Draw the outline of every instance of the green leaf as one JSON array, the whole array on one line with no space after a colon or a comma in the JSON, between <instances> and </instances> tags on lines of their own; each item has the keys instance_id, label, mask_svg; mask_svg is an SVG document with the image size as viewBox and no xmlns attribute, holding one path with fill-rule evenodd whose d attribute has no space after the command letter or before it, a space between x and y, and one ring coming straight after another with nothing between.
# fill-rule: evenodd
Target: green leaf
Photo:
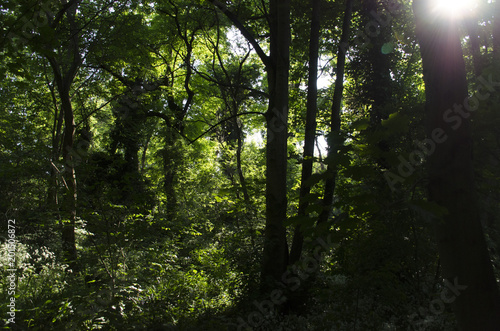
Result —
<instances>
[{"instance_id":1,"label":"green leaf","mask_svg":"<svg viewBox=\"0 0 500 331\"><path fill-rule=\"evenodd\" d=\"M361 131L365 130L369 127L370 121L369 123L369 119L364 118L354 121L351 125L351 129L355 130L356 131Z\"/></svg>"},{"instance_id":2,"label":"green leaf","mask_svg":"<svg viewBox=\"0 0 500 331\"><path fill-rule=\"evenodd\" d=\"M320 213L323 211L323 206L320 204L310 204L306 209L306 213L308 214L313 213L315 212L319 214Z\"/></svg>"},{"instance_id":3,"label":"green leaf","mask_svg":"<svg viewBox=\"0 0 500 331\"><path fill-rule=\"evenodd\" d=\"M382 126L383 126L388 129L390 134L395 134L400 133L407 132L409 123L410 121L410 117L397 112L389 115L389 118L383 121L382 122Z\"/></svg>"}]
</instances>

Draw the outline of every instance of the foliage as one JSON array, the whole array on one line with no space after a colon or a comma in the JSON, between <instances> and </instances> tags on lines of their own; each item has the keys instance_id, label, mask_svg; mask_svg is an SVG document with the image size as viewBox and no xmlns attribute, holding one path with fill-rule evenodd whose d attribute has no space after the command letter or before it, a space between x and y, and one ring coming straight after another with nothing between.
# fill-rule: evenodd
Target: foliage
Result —
<instances>
[{"instance_id":1,"label":"foliage","mask_svg":"<svg viewBox=\"0 0 500 331\"><path fill-rule=\"evenodd\" d=\"M81 28L77 34L82 60L69 90L75 121L74 164L77 186L77 220L75 231L79 267L72 270L64 259L61 238L64 220L63 198L68 189L62 147L66 131L52 58L67 70L71 22L61 1L8 1L0 5L1 26L0 95L0 238L8 238L7 220L16 219L16 325L8 324L8 241L0 241L0 310L2 327L18 330L130 330L234 330L260 312L256 305L268 299L259 287L262 252L266 238L266 148L262 140L266 132L268 85L266 66L227 16L210 1L74 1L75 18ZM259 330L454 330L455 320L448 304L439 314L428 308L444 288L432 226L448 211L427 201L427 165L425 156L412 172L392 187L384 174L399 174L402 161L419 149L426 136L422 67L409 0L402 2L394 12L387 7L393 1L366 1L356 4L349 48L340 130L332 141L341 144L336 154L323 147L316 149L306 216L297 217L305 126L310 13L309 2L292 1L292 35L290 75L290 109L287 146L287 241L291 245L295 227L300 226L305 236L303 257L314 251L318 239L328 237L332 243L322 251L317 270L295 274L304 278L297 290L278 284L289 300L276 306L253 327ZM494 91L474 116L476 178L482 221L497 278L500 274L499 162L498 91ZM338 49L345 1L322 1L320 59L323 81L318 92L317 135L318 146L328 139ZM269 1L240 1L224 2L266 53L270 48ZM481 49L482 77L499 74L490 45L493 29L485 8L477 21L485 45ZM325 180L332 177L331 168L337 169L334 201L328 221L318 225L316 221L325 207L322 199ZM379 14L392 17L367 44L360 37L374 20L365 5L371 2ZM478 78L473 69L477 54L467 48L470 38L463 39L471 91L477 90ZM289 271L301 268L289 264Z\"/></svg>"}]
</instances>

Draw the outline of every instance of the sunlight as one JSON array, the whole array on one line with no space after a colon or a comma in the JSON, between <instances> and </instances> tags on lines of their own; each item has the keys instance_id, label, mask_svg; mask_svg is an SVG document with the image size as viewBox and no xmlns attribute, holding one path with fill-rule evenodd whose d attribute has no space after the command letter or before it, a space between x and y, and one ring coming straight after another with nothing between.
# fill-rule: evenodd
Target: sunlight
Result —
<instances>
[{"instance_id":1,"label":"sunlight","mask_svg":"<svg viewBox=\"0 0 500 331\"><path fill-rule=\"evenodd\" d=\"M434 2L435 10L438 11L441 15L453 18L461 18L468 15L472 13L477 6L477 0L437 0Z\"/></svg>"}]
</instances>

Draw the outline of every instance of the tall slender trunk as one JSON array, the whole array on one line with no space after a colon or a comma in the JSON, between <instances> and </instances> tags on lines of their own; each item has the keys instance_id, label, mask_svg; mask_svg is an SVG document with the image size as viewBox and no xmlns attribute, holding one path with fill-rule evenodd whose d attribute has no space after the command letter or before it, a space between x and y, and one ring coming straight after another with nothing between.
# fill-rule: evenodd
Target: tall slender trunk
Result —
<instances>
[{"instance_id":1,"label":"tall slender trunk","mask_svg":"<svg viewBox=\"0 0 500 331\"><path fill-rule=\"evenodd\" d=\"M153 135L149 133L144 144L143 149L141 155L141 160L140 171L141 175L143 175L145 171L145 167L147 155L148 148L151 141Z\"/></svg>"},{"instance_id":2,"label":"tall slender trunk","mask_svg":"<svg viewBox=\"0 0 500 331\"><path fill-rule=\"evenodd\" d=\"M54 86L49 86L54 106L54 121L52 133L52 141L51 162L56 163L60 156L60 149L61 143L62 127L64 119L64 112L60 109L59 109L57 100L54 89ZM58 183L57 178L59 169L55 169L55 164L52 164L50 174L48 188L47 199L47 203L50 211L56 211L58 207Z\"/></svg>"},{"instance_id":3,"label":"tall slender trunk","mask_svg":"<svg viewBox=\"0 0 500 331\"><path fill-rule=\"evenodd\" d=\"M469 43L472 56L474 71L475 76L478 77L481 75L483 68L483 61L480 49L480 39L479 35L477 19L475 17L467 19L466 24L467 29L469 37Z\"/></svg>"},{"instance_id":4,"label":"tall slender trunk","mask_svg":"<svg viewBox=\"0 0 500 331\"><path fill-rule=\"evenodd\" d=\"M429 157L428 163L429 175L429 200L447 209L447 213L442 219L436 220L436 233L439 253L442 265L442 276L454 285L456 297L452 304L460 330L498 330L500 323L500 299L479 216L479 209L476 200L473 173L471 128L468 120L458 117L460 113L466 112L468 95L465 65L457 26L453 21L429 16L431 2L427 0L414 0L413 4L417 26L416 30L421 49L426 89L428 128L428 135L437 142L435 150Z\"/></svg>"},{"instance_id":5,"label":"tall slender trunk","mask_svg":"<svg viewBox=\"0 0 500 331\"><path fill-rule=\"evenodd\" d=\"M312 16L310 33L309 60L308 87L305 132L303 159L301 178L301 184L299 198L299 203L298 216L306 216L306 210L309 204L306 198L310 193L311 187L308 181L312 174L314 157L314 148L316 135L317 97L317 87L318 67L319 49L320 27L320 0L311 0L312 10ZM289 263L292 264L299 260L301 255L304 238L300 224L295 227L295 230L291 250Z\"/></svg>"},{"instance_id":6,"label":"tall slender trunk","mask_svg":"<svg viewBox=\"0 0 500 331\"><path fill-rule=\"evenodd\" d=\"M164 152L163 150L164 173L164 189L166 196L167 201L166 202L167 216L170 221L175 218L177 208L177 199L175 189L175 183L177 175L178 163L178 156L176 140L176 134L171 128L167 128L167 131Z\"/></svg>"},{"instance_id":7,"label":"tall slender trunk","mask_svg":"<svg viewBox=\"0 0 500 331\"><path fill-rule=\"evenodd\" d=\"M287 158L288 92L290 31L290 0L270 0L270 63L268 67L269 105L267 116L266 169L266 223L261 275L263 293L275 287L275 283L280 281L288 261L288 250L286 242L286 231L284 225L286 219L287 203L287 188L286 184Z\"/></svg>"},{"instance_id":8,"label":"tall slender trunk","mask_svg":"<svg viewBox=\"0 0 500 331\"><path fill-rule=\"evenodd\" d=\"M290 59L290 53L289 49L291 40L290 17L290 0L270 0L269 16L270 34L270 56L266 55L252 34L224 4L216 0L209 0L216 6L228 17L252 46L264 64L268 75L269 104L266 116L267 126L266 157L266 223L261 273L261 289L264 294L275 287L275 283L280 281L288 262L288 249L286 241L286 230L283 223L286 219L287 203L286 171L287 167L287 135L288 113L288 83Z\"/></svg>"},{"instance_id":9,"label":"tall slender trunk","mask_svg":"<svg viewBox=\"0 0 500 331\"><path fill-rule=\"evenodd\" d=\"M391 77L391 52L384 52L383 50L386 45L392 41L392 24L387 24L379 23L380 32L375 35L371 40L372 46L367 48L366 60L369 64L370 79L367 88L367 93L368 101L371 105L370 114L370 123L369 132L374 133L384 130L382 126L382 121L388 119L391 111L397 109L392 101L392 96L394 91L393 87L394 83ZM380 138L372 144L377 154L374 161L381 169L388 169L390 165L385 155L390 151L390 142L386 139ZM364 4L363 15L365 22L373 21L374 17L382 17L385 13L378 0L363 0ZM381 175L378 179L382 184L384 180ZM384 184L378 186L386 188ZM383 188L380 192L384 192Z\"/></svg>"},{"instance_id":10,"label":"tall slender trunk","mask_svg":"<svg viewBox=\"0 0 500 331\"><path fill-rule=\"evenodd\" d=\"M243 173L242 166L242 162L241 157L243 145L243 134L241 126L240 127L236 121L237 133L238 136L237 139L236 162L237 170L238 175L240 184L243 194L244 200L247 205L250 205L250 198L248 192L246 181Z\"/></svg>"},{"instance_id":11,"label":"tall slender trunk","mask_svg":"<svg viewBox=\"0 0 500 331\"><path fill-rule=\"evenodd\" d=\"M342 143L340 134L341 120L340 116L344 86L344 81L346 57L346 53L348 49L352 14L353 0L346 0L346 6L342 29L342 34L339 46L337 61L337 72L331 114L330 132L327 138L328 146L328 154L327 159L332 159L337 153ZM328 176L325 182L325 186L323 200L323 209L318 218L318 224L327 221L330 215L332 207L338 169L337 165L334 163L328 165L327 172Z\"/></svg>"},{"instance_id":12,"label":"tall slender trunk","mask_svg":"<svg viewBox=\"0 0 500 331\"><path fill-rule=\"evenodd\" d=\"M72 84L79 69L82 62L79 45L80 28L77 24L75 18L77 7L77 1L67 8L66 15L69 25L69 45L62 53L64 59L57 59L52 52L46 55L52 69L58 92L61 103L61 109L64 119L64 134L62 144L62 155L64 163L63 177L66 191L63 199L61 215L63 221L62 238L62 246L65 259L74 271L77 267L77 253L75 237L75 228L77 201L77 184L74 166L81 160L79 156L74 149L75 124L70 92ZM53 26L55 32L59 32L55 26ZM66 6L66 1L61 2Z\"/></svg>"},{"instance_id":13,"label":"tall slender trunk","mask_svg":"<svg viewBox=\"0 0 500 331\"><path fill-rule=\"evenodd\" d=\"M65 259L69 262L73 270L76 265L77 254L75 236L76 207L77 195L77 185L74 167L76 161L73 146L74 145L75 123L69 92L69 86L65 86L60 90L61 104L64 115L65 128L63 142L63 149L62 153L64 164L64 176L66 184L66 193L63 200L63 218L62 241L63 251L65 255Z\"/></svg>"}]
</instances>

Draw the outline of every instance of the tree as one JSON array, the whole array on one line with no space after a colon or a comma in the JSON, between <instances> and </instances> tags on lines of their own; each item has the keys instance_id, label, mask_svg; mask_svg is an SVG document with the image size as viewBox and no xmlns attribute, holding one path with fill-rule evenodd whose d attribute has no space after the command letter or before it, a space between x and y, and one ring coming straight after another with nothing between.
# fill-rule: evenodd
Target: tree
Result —
<instances>
[{"instance_id":1,"label":"tree","mask_svg":"<svg viewBox=\"0 0 500 331\"><path fill-rule=\"evenodd\" d=\"M266 117L267 129L266 152L266 219L265 236L261 275L263 292L274 288L276 282L280 281L288 262L288 247L286 243L286 230L284 225L287 215L287 201L286 186L288 114L288 92L290 29L290 0L271 0L269 4L269 38L270 56L266 55L254 37L228 8L216 0L210 1L222 10L252 45L264 64L267 72L269 101Z\"/></svg>"},{"instance_id":2,"label":"tree","mask_svg":"<svg viewBox=\"0 0 500 331\"><path fill-rule=\"evenodd\" d=\"M51 26L55 34L63 32L68 37L69 42L66 46L66 52L62 49L60 58L50 50L46 50L42 48L42 54L44 54L51 66L56 84L61 104L61 109L64 119L64 130L62 147L62 155L64 163L64 174L66 186L66 192L64 196L62 207L63 212L62 219L63 224L62 235L63 248L67 259L71 264L72 268L76 267L77 252L76 248L75 233L77 190L77 185L74 167L76 162L74 145L75 125L73 108L71 100L71 88L82 62L80 39L80 27L76 19L77 5L77 1L72 1L68 3L63 2L63 6L58 13ZM67 31L58 29L60 23L57 18L61 19L65 15L67 19Z\"/></svg>"},{"instance_id":3,"label":"tree","mask_svg":"<svg viewBox=\"0 0 500 331\"><path fill-rule=\"evenodd\" d=\"M341 112L344 87L344 79L346 59L350 36L353 1L347 0L342 29L342 35L339 44L337 59L337 74L331 111L330 130L328 138L328 155L327 159L330 158L331 162L328 166L323 199L323 209L320 214L318 219L318 223L325 223L330 215L333 202L336 181L338 174L338 165L334 165L337 161L332 160L339 151L341 143Z\"/></svg>"},{"instance_id":4,"label":"tree","mask_svg":"<svg viewBox=\"0 0 500 331\"><path fill-rule=\"evenodd\" d=\"M429 157L429 200L445 208L447 212L443 219L435 219L438 248L443 269L443 277L453 284L460 284L460 293L453 305L459 328L463 330L496 330L500 324L500 298L485 241L482 227L479 221L479 212L475 195L472 160L472 140L469 117L468 107L470 111L465 66L456 21L439 17L432 13L432 1L420 0L414 2L414 10L417 23L417 35L420 44L426 88L428 127L428 134L436 143L436 149Z\"/></svg>"},{"instance_id":5,"label":"tree","mask_svg":"<svg viewBox=\"0 0 500 331\"><path fill-rule=\"evenodd\" d=\"M320 28L321 24L320 19L320 15L321 9L319 0L311 0L312 14L310 33L309 58L309 63L307 101L304 147L299 204L298 217L302 217L306 216L306 211L309 204L306 200L311 190L311 186L309 182L313 169L316 134L317 94L318 96L317 86L319 51ZM304 238L300 224L295 227L295 230L290 255L290 265L296 262L300 259Z\"/></svg>"},{"instance_id":6,"label":"tree","mask_svg":"<svg viewBox=\"0 0 500 331\"><path fill-rule=\"evenodd\" d=\"M434 17L430 0L415 0L421 55L410 1L191 0L133 1L83 0L21 0L0 2L0 134L0 218L9 225L0 230L0 264L16 267L23 276L13 280L12 270L0 267L0 302L1 326L11 327L14 301L17 329L49 324L58 329L148 329L194 328L202 330L265 329L452 330L458 320L461 329L493 329L497 326L500 228L500 153L497 69L493 2L483 1L476 13L477 26ZM77 257L77 272L68 273L68 261L73 268ZM468 100L468 91L478 91Z\"/></svg>"},{"instance_id":7,"label":"tree","mask_svg":"<svg viewBox=\"0 0 500 331\"><path fill-rule=\"evenodd\" d=\"M286 243L286 232L284 224L287 217L286 171L287 167L288 103L288 88L290 33L290 0L271 0L269 11L270 37L270 52L268 68L269 106L267 113L266 170L266 224L262 272L261 276L264 288L272 287L274 289L276 281L280 281L288 263L288 247Z\"/></svg>"}]
</instances>

